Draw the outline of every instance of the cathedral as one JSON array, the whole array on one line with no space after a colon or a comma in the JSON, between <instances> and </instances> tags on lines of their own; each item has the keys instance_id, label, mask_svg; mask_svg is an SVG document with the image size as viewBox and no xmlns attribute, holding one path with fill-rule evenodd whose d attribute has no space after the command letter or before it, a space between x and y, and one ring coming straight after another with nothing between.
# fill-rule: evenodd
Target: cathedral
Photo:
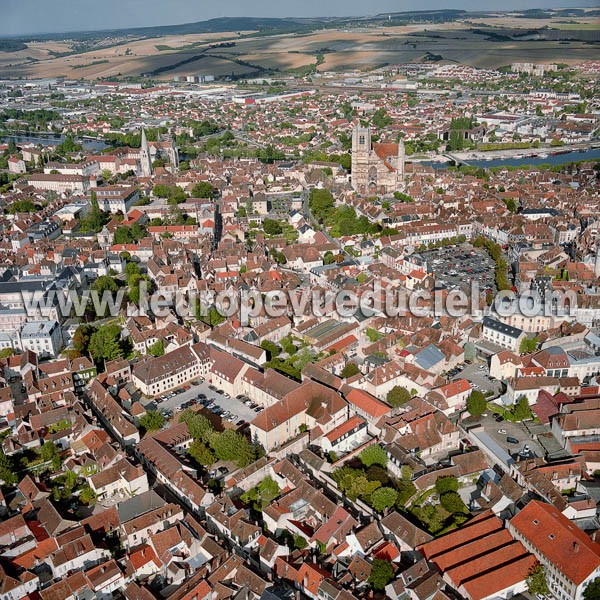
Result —
<instances>
[{"instance_id":1,"label":"cathedral","mask_svg":"<svg viewBox=\"0 0 600 600\"><path fill-rule=\"evenodd\" d=\"M153 162L159 158L163 158L168 164L168 169L173 172L177 171L179 164L179 158L177 149L170 135L165 140L153 141L148 142L144 128L141 129L141 142L140 149L131 149L128 158L135 158L139 164L138 174L142 177L151 177L153 170Z\"/></svg>"},{"instance_id":2,"label":"cathedral","mask_svg":"<svg viewBox=\"0 0 600 600\"><path fill-rule=\"evenodd\" d=\"M362 195L384 195L391 194L395 191L401 191L404 186L405 164L405 152L404 143L400 140L399 144L391 143L371 143L371 129L358 126L353 129L352 146L352 185L355 191Z\"/></svg>"}]
</instances>

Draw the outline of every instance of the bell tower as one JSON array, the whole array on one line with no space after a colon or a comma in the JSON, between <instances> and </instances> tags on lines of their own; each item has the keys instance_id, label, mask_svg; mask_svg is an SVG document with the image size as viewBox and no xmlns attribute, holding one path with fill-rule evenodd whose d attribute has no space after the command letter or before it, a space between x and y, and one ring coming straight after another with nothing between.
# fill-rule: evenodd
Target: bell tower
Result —
<instances>
[{"instance_id":1,"label":"bell tower","mask_svg":"<svg viewBox=\"0 0 600 600\"><path fill-rule=\"evenodd\" d=\"M371 151L371 132L369 127L364 128L358 125L353 129L352 142L352 185L355 191L360 191L367 184L369 160L369 156Z\"/></svg>"},{"instance_id":2,"label":"bell tower","mask_svg":"<svg viewBox=\"0 0 600 600\"><path fill-rule=\"evenodd\" d=\"M404 177L405 173L405 164L406 154L404 142L401 138L398 143L397 171L397 175L400 183L401 183Z\"/></svg>"}]
</instances>

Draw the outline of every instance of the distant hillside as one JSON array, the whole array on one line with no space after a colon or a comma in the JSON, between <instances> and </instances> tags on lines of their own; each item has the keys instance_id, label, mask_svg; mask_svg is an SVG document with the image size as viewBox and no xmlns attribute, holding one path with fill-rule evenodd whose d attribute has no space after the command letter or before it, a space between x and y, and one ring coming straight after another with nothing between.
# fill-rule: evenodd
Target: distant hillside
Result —
<instances>
[{"instance_id":1,"label":"distant hillside","mask_svg":"<svg viewBox=\"0 0 600 600\"><path fill-rule=\"evenodd\" d=\"M25 44L17 40L0 40L0 52L16 52L21 50L25 50L27 47Z\"/></svg>"},{"instance_id":2,"label":"distant hillside","mask_svg":"<svg viewBox=\"0 0 600 600\"><path fill-rule=\"evenodd\" d=\"M26 41L35 40L47 40L68 38L85 40L115 36L131 35L137 37L157 37L171 35L177 35L247 31L251 30L269 34L308 31L327 26L342 26L361 25L371 22L380 22L388 19L427 22L449 21L464 17L470 13L463 10L431 10L387 13L373 16L357 17L288 18L238 17L228 17L216 18L204 21L174 25L167 25L94 31L71 32L30 36L21 36L13 38Z\"/></svg>"},{"instance_id":3,"label":"distant hillside","mask_svg":"<svg viewBox=\"0 0 600 600\"><path fill-rule=\"evenodd\" d=\"M67 32L51 34L40 34L29 36L20 36L12 39L27 41L35 40L43 41L68 38L79 40L86 40L118 36L130 35L136 37L156 37L172 35L182 35L204 33L213 33L243 31L280 32L303 30L319 23L326 23L327 19L260 18L248 17L222 17L198 22L175 25L168 25L92 31L72 32Z\"/></svg>"}]
</instances>

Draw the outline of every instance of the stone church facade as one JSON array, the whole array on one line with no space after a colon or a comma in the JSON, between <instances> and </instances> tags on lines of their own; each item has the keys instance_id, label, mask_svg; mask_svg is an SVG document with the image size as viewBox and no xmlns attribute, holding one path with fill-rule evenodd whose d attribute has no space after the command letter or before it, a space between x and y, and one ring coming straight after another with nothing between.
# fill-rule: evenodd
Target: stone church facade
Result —
<instances>
[{"instance_id":1,"label":"stone church facade","mask_svg":"<svg viewBox=\"0 0 600 600\"><path fill-rule=\"evenodd\" d=\"M370 128L357 126L353 129L352 146L352 174L351 179L354 190L362 195L387 195L404 188L405 163L405 150L403 142L395 143L372 143Z\"/></svg>"}]
</instances>

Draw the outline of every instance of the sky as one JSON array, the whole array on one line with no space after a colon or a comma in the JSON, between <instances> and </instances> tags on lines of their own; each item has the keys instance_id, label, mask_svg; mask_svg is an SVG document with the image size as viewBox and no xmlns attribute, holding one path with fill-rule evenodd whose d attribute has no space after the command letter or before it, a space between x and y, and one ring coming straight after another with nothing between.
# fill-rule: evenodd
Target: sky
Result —
<instances>
[{"instance_id":1,"label":"sky","mask_svg":"<svg viewBox=\"0 0 600 600\"><path fill-rule=\"evenodd\" d=\"M205 20L216 17L251 16L267 17L352 16L408 10L428 10L444 8L475 10L498 10L500 5L505 10L542 7L595 6L598 0L505 0L499 4L497 0L455 0L451 2L440 0L211 0L0 0L0 35L10 36L34 33L47 33L124 28L185 23Z\"/></svg>"}]
</instances>

